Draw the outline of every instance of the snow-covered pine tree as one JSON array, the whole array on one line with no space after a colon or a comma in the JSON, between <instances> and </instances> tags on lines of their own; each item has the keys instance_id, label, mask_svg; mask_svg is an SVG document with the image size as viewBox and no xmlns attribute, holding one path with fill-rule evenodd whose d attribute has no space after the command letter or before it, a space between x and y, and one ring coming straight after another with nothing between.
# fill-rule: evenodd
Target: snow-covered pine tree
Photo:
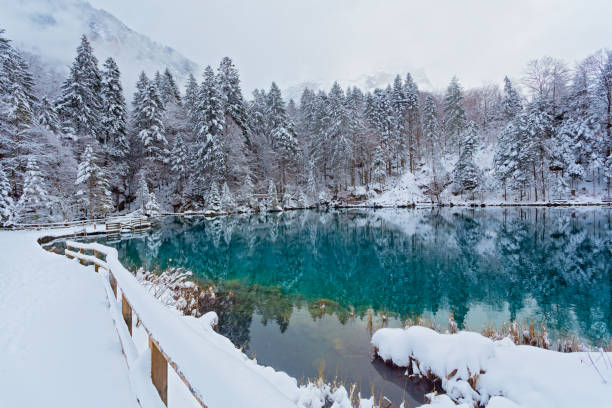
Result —
<instances>
[{"instance_id":1,"label":"snow-covered pine tree","mask_svg":"<svg viewBox=\"0 0 612 408\"><path fill-rule=\"evenodd\" d=\"M194 168L192 172L197 191L203 191L206 179L219 183L225 179L227 166L224 150L224 143L223 136L225 121L223 102L215 75L211 67L207 66L204 71L203 79L198 97L196 116L196 150L193 162Z\"/></svg>"},{"instance_id":2,"label":"snow-covered pine tree","mask_svg":"<svg viewBox=\"0 0 612 408\"><path fill-rule=\"evenodd\" d=\"M133 96L132 102L132 106L133 110L138 110L140 104L143 99L147 89L150 81L145 72L142 70L136 83L136 89ZM137 126L139 124L135 123L133 124Z\"/></svg>"},{"instance_id":3,"label":"snow-covered pine tree","mask_svg":"<svg viewBox=\"0 0 612 408\"><path fill-rule=\"evenodd\" d=\"M236 207L236 203L229 187L227 183L225 182L222 187L221 196L220 201L222 210L225 212L233 212Z\"/></svg>"},{"instance_id":4,"label":"snow-covered pine tree","mask_svg":"<svg viewBox=\"0 0 612 408\"><path fill-rule=\"evenodd\" d=\"M14 203L11 194L12 189L9 181L2 165L0 165L0 223L3 223L11 219L14 209Z\"/></svg>"},{"instance_id":5,"label":"snow-covered pine tree","mask_svg":"<svg viewBox=\"0 0 612 408\"><path fill-rule=\"evenodd\" d=\"M278 194L276 186L272 180L270 180L269 183L268 188L268 192L266 202L266 210L271 211L277 211L281 208L280 207L278 199Z\"/></svg>"},{"instance_id":6,"label":"snow-covered pine tree","mask_svg":"<svg viewBox=\"0 0 612 408\"><path fill-rule=\"evenodd\" d=\"M102 91L101 130L100 141L111 154L114 157L122 158L127 155L129 148L127 137L127 115L126 104L121 83L119 68L113 59L109 57L105 62L103 66L102 79Z\"/></svg>"},{"instance_id":7,"label":"snow-covered pine tree","mask_svg":"<svg viewBox=\"0 0 612 408\"><path fill-rule=\"evenodd\" d=\"M137 197L138 201L137 203L142 211L146 214L146 206L148 202L150 197L150 193L147 181L146 182L145 172L141 170L138 175L138 180Z\"/></svg>"},{"instance_id":8,"label":"snow-covered pine tree","mask_svg":"<svg viewBox=\"0 0 612 408\"><path fill-rule=\"evenodd\" d=\"M519 96L517 92L513 86L509 78L506 76L504 79L504 92L502 102L502 112L501 112L503 120L507 122L511 121L521 112L522 108L522 104Z\"/></svg>"},{"instance_id":9,"label":"snow-covered pine tree","mask_svg":"<svg viewBox=\"0 0 612 408\"><path fill-rule=\"evenodd\" d=\"M269 137L277 154L279 166L280 180L281 185L284 189L287 179L287 174L290 170L291 163L294 163L298 151L298 147L293 126L286 112L285 105L281 93L280 88L273 82L267 97L267 107L266 111L268 121Z\"/></svg>"},{"instance_id":10,"label":"snow-covered pine tree","mask_svg":"<svg viewBox=\"0 0 612 408\"><path fill-rule=\"evenodd\" d=\"M49 195L46 183L43 177L39 167L35 159L31 156L28 160L24 181L23 192L16 206L17 219L20 221L35 221L48 219L51 215L50 206L51 208L52 199Z\"/></svg>"},{"instance_id":11,"label":"snow-covered pine tree","mask_svg":"<svg viewBox=\"0 0 612 408\"><path fill-rule=\"evenodd\" d=\"M410 145L407 122L408 102L405 88L401 78L398 74L394 80L389 97L389 104L391 109L393 126L393 142L394 150L393 155L402 167L403 166L408 147ZM409 161L413 160L409 155Z\"/></svg>"},{"instance_id":12,"label":"snow-covered pine tree","mask_svg":"<svg viewBox=\"0 0 612 408\"><path fill-rule=\"evenodd\" d=\"M30 106L28 98L22 86L18 83L15 83L11 86L9 95L6 104L7 110L3 112L9 123L14 126L19 134L29 128L33 124L34 114L32 106Z\"/></svg>"},{"instance_id":13,"label":"snow-covered pine tree","mask_svg":"<svg viewBox=\"0 0 612 408\"><path fill-rule=\"evenodd\" d=\"M421 155L420 136L420 132L421 128L420 123L419 94L419 90L417 85L413 79L410 73L407 73L405 82L404 83L404 92L406 100L408 141L408 148L410 171L414 173L417 159Z\"/></svg>"},{"instance_id":14,"label":"snow-covered pine tree","mask_svg":"<svg viewBox=\"0 0 612 408\"><path fill-rule=\"evenodd\" d=\"M183 184L187 179L189 172L189 153L182 134L180 133L176 135L170 158L171 170L176 178L178 185L178 191L182 193Z\"/></svg>"},{"instance_id":15,"label":"snow-covered pine tree","mask_svg":"<svg viewBox=\"0 0 612 408\"><path fill-rule=\"evenodd\" d=\"M329 162L325 164L325 173L330 172L333 177L334 184L338 189L349 184L351 175L353 154L351 141L353 132L352 119L347 108L343 90L336 81L334 83L327 98L327 105L325 122L326 122L325 130L326 134L325 141L328 145L327 150L329 153Z\"/></svg>"},{"instance_id":16,"label":"snow-covered pine tree","mask_svg":"<svg viewBox=\"0 0 612 408\"><path fill-rule=\"evenodd\" d=\"M95 156L92 148L89 144L85 149L78 167L75 185L80 186L83 188L76 193L87 210L88 218L93 219L97 216L105 216L114 209L108 179L106 175L101 168L97 165Z\"/></svg>"},{"instance_id":17,"label":"snow-covered pine tree","mask_svg":"<svg viewBox=\"0 0 612 408\"><path fill-rule=\"evenodd\" d=\"M453 77L446 91L444 109L444 130L448 140L452 143L457 143L459 146L459 153L461 150L461 134L465 128L467 119L466 118L465 109L463 105L463 90L458 81L457 77Z\"/></svg>"},{"instance_id":18,"label":"snow-covered pine tree","mask_svg":"<svg viewBox=\"0 0 612 408\"><path fill-rule=\"evenodd\" d=\"M318 204L319 202L319 190L317 186L315 175L315 165L313 161L310 161L308 165L308 175L306 183L306 191L307 199L309 203Z\"/></svg>"},{"instance_id":19,"label":"snow-covered pine tree","mask_svg":"<svg viewBox=\"0 0 612 408\"><path fill-rule=\"evenodd\" d=\"M77 56L71 67L70 72L63 85L61 95L56 103L57 110L66 130L77 136L88 136L100 138L101 111L102 107L101 90L101 76L98 66L98 62L87 38L84 34L81 38L81 43L77 49Z\"/></svg>"},{"instance_id":20,"label":"snow-covered pine tree","mask_svg":"<svg viewBox=\"0 0 612 408\"><path fill-rule=\"evenodd\" d=\"M144 206L144 213L148 216L156 216L160 214L160 208L154 191L150 191L148 195L147 200Z\"/></svg>"},{"instance_id":21,"label":"snow-covered pine tree","mask_svg":"<svg viewBox=\"0 0 612 408\"><path fill-rule=\"evenodd\" d=\"M75 185L81 188L76 192L76 196L86 214L91 220L98 216L103 216L113 211L113 206L108 181L105 175L99 166L95 162L96 159L89 144L85 150L78 165Z\"/></svg>"},{"instance_id":22,"label":"snow-covered pine tree","mask_svg":"<svg viewBox=\"0 0 612 408\"><path fill-rule=\"evenodd\" d=\"M177 85L175 79L167 67L162 76L161 80L161 84L160 93L162 101L164 105L171 103L181 105L181 99L180 92Z\"/></svg>"},{"instance_id":23,"label":"snow-covered pine tree","mask_svg":"<svg viewBox=\"0 0 612 408\"><path fill-rule=\"evenodd\" d=\"M20 52L13 47L10 40L4 36L4 30L0 28L0 96L8 95L16 84L26 96L27 104L30 108L34 109L37 103L37 99L34 93L34 80L28 64L23 57Z\"/></svg>"},{"instance_id":24,"label":"snow-covered pine tree","mask_svg":"<svg viewBox=\"0 0 612 408\"><path fill-rule=\"evenodd\" d=\"M185 109L188 118L190 122L194 127L197 122L196 117L197 107L199 95L199 86L194 76L190 73L186 83L185 94L183 101L183 105Z\"/></svg>"},{"instance_id":25,"label":"snow-covered pine tree","mask_svg":"<svg viewBox=\"0 0 612 408\"><path fill-rule=\"evenodd\" d=\"M373 182L379 185L383 185L386 175L386 170L385 172L386 165L383 156L383 151L381 146L376 146L373 159L372 166L372 178Z\"/></svg>"},{"instance_id":26,"label":"snow-covered pine tree","mask_svg":"<svg viewBox=\"0 0 612 408\"><path fill-rule=\"evenodd\" d=\"M239 74L237 69L229 57L224 57L221 61L217 71L217 80L220 94L223 101L223 106L226 117L225 126L229 126L229 118L241 129L244 136L248 136L247 127L246 106L241 91Z\"/></svg>"},{"instance_id":27,"label":"snow-covered pine tree","mask_svg":"<svg viewBox=\"0 0 612 408\"><path fill-rule=\"evenodd\" d=\"M209 211L216 213L220 212L222 210L221 203L221 199L217 182L213 181L210 186L205 199L206 205Z\"/></svg>"},{"instance_id":28,"label":"snow-covered pine tree","mask_svg":"<svg viewBox=\"0 0 612 408\"><path fill-rule=\"evenodd\" d=\"M57 133L60 129L60 125L59 118L57 112L55 108L49 101L45 96L41 100L38 110L38 123L45 128L54 133Z\"/></svg>"},{"instance_id":29,"label":"snow-covered pine tree","mask_svg":"<svg viewBox=\"0 0 612 408\"><path fill-rule=\"evenodd\" d=\"M144 93L142 95L142 99L134 111L135 121L137 125L135 129L142 144L146 158L151 161L165 162L167 155L167 140L165 136L165 128L163 122L163 118L164 108L159 96L155 82L149 81Z\"/></svg>"},{"instance_id":30,"label":"snow-covered pine tree","mask_svg":"<svg viewBox=\"0 0 612 408\"><path fill-rule=\"evenodd\" d=\"M471 121L469 121L461 135L462 141L462 150L453 172L454 182L461 194L467 191L473 191L478 187L480 179L479 171L474 162L474 151L477 139L477 132L476 125Z\"/></svg>"},{"instance_id":31,"label":"snow-covered pine tree","mask_svg":"<svg viewBox=\"0 0 612 408\"><path fill-rule=\"evenodd\" d=\"M433 156L437 151L440 145L440 138L437 109L435 101L431 94L427 94L425 100L423 111L422 126L423 130L422 130L427 159L431 165L433 162Z\"/></svg>"},{"instance_id":32,"label":"snow-covered pine tree","mask_svg":"<svg viewBox=\"0 0 612 408\"><path fill-rule=\"evenodd\" d=\"M247 174L240 190L240 201L241 205L245 205L252 210L257 208L257 199L253 195L255 188L251 175Z\"/></svg>"}]
</instances>

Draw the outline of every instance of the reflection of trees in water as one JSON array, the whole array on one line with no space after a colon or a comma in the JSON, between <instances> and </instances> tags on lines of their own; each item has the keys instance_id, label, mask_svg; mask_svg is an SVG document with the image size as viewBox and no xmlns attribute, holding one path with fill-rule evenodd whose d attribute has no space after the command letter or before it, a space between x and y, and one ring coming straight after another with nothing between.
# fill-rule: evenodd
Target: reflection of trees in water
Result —
<instances>
[{"instance_id":1,"label":"reflection of trees in water","mask_svg":"<svg viewBox=\"0 0 612 408\"><path fill-rule=\"evenodd\" d=\"M524 308L526 299L532 298L537 302L546 324L561 331L570 331L575 315L584 334L593 338L605 338L612 328L611 275L612 238L611 212L608 208L586 209L535 208L471 209L404 210L320 212L310 211L234 216L211 219L165 219L155 239L156 262L160 267L179 266L192 270L203 279L225 280L240 279L247 285L277 286L289 293L301 294L310 301L328 299L347 309L351 304L359 316L372 306L376 310L387 310L401 316L415 316L450 308L461 326L473 302L481 302L502 311L507 301L512 319ZM151 258L151 251L142 240L134 239L115 243L127 265L136 265ZM272 308L266 320L288 321L287 316Z\"/></svg>"}]
</instances>

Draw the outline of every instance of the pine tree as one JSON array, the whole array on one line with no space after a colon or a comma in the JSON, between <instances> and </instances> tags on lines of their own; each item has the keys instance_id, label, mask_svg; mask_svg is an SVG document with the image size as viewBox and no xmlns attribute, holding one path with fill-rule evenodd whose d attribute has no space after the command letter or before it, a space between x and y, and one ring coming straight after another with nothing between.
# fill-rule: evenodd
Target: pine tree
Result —
<instances>
[{"instance_id":1,"label":"pine tree","mask_svg":"<svg viewBox=\"0 0 612 408\"><path fill-rule=\"evenodd\" d=\"M118 67L114 60L109 57L105 62L103 66L102 79L102 100L101 121L102 131L100 140L105 147L110 150L111 154L116 157L125 157L129 149L127 138L127 117L126 104L120 79L120 72Z\"/></svg>"},{"instance_id":2,"label":"pine tree","mask_svg":"<svg viewBox=\"0 0 612 408\"><path fill-rule=\"evenodd\" d=\"M422 122L424 143L425 143L428 158L431 164L433 161L433 156L438 150L440 143L440 136L438 124L437 109L436 104L433 98L430 94L427 94L423 110L423 118Z\"/></svg>"},{"instance_id":3,"label":"pine tree","mask_svg":"<svg viewBox=\"0 0 612 408\"><path fill-rule=\"evenodd\" d=\"M268 119L268 133L273 147L277 153L279 160L279 169L281 186L286 185L286 174L290 165L295 159L298 149L292 122L289 120L282 97L281 92L277 85L273 81L270 91L267 95L267 107L266 111Z\"/></svg>"},{"instance_id":4,"label":"pine tree","mask_svg":"<svg viewBox=\"0 0 612 408\"><path fill-rule=\"evenodd\" d=\"M96 159L91 146L89 144L85 149L78 167L75 185L82 186L83 190L79 190L77 193L84 205L88 210L89 217L93 219L97 216L104 216L113 211L113 204L108 180L106 175L100 167L96 163Z\"/></svg>"},{"instance_id":5,"label":"pine tree","mask_svg":"<svg viewBox=\"0 0 612 408\"><path fill-rule=\"evenodd\" d=\"M220 201L222 210L226 212L231 212L235 210L236 204L232 194L227 183L224 183L222 187L221 197Z\"/></svg>"},{"instance_id":6,"label":"pine tree","mask_svg":"<svg viewBox=\"0 0 612 408\"><path fill-rule=\"evenodd\" d=\"M269 182L267 198L266 203L266 209L269 211L274 211L279 209L278 195L276 186L272 180L269 181Z\"/></svg>"},{"instance_id":7,"label":"pine tree","mask_svg":"<svg viewBox=\"0 0 612 408\"><path fill-rule=\"evenodd\" d=\"M504 93L502 101L502 118L506 121L510 121L514 119L522 110L522 106L520 98L517 92L514 88L509 78L506 76L504 79Z\"/></svg>"},{"instance_id":8,"label":"pine tree","mask_svg":"<svg viewBox=\"0 0 612 408\"><path fill-rule=\"evenodd\" d=\"M207 208L211 211L217 213L221 211L221 200L219 192L218 184L213 180L209 189L206 199Z\"/></svg>"},{"instance_id":9,"label":"pine tree","mask_svg":"<svg viewBox=\"0 0 612 408\"><path fill-rule=\"evenodd\" d=\"M223 107L226 117L225 125L229 124L228 119L230 119L239 126L242 131L244 136L247 136L247 127L246 106L241 91L239 73L232 61L229 57L224 57L221 61L217 71L217 81L221 97L223 101Z\"/></svg>"},{"instance_id":10,"label":"pine tree","mask_svg":"<svg viewBox=\"0 0 612 408\"><path fill-rule=\"evenodd\" d=\"M16 206L16 211L20 220L37 220L41 218L47 218L51 215L49 210L52 200L48 193L46 183L35 159L31 157L28 160L24 182L23 192Z\"/></svg>"},{"instance_id":11,"label":"pine tree","mask_svg":"<svg viewBox=\"0 0 612 408\"><path fill-rule=\"evenodd\" d=\"M31 126L33 122L34 115L32 106L30 106L28 98L24 90L19 83L14 83L11 87L9 96L6 104L8 109L4 113L9 123L16 127L18 133L23 132Z\"/></svg>"},{"instance_id":12,"label":"pine tree","mask_svg":"<svg viewBox=\"0 0 612 408\"><path fill-rule=\"evenodd\" d=\"M149 82L142 96L142 99L134 112L136 126L135 131L136 131L144 149L145 155L149 160L163 162L167 156L167 140L165 136L165 128L163 122L163 115L164 109L154 82Z\"/></svg>"},{"instance_id":13,"label":"pine tree","mask_svg":"<svg viewBox=\"0 0 612 408\"><path fill-rule=\"evenodd\" d=\"M473 156L476 143L477 133L475 124L471 121L470 121L461 135L463 147L459 158L455 166L453 174L455 183L461 194L466 191L474 191L478 186L480 179L479 171L474 162L474 158Z\"/></svg>"},{"instance_id":14,"label":"pine tree","mask_svg":"<svg viewBox=\"0 0 612 408\"><path fill-rule=\"evenodd\" d=\"M171 170L177 179L178 183L178 187L179 191L182 191L182 184L187 178L189 169L188 164L189 154L183 138L181 134L177 134L175 138L174 146L173 146L170 160Z\"/></svg>"},{"instance_id":15,"label":"pine tree","mask_svg":"<svg viewBox=\"0 0 612 408\"><path fill-rule=\"evenodd\" d=\"M383 158L383 151L380 146L376 146L376 148L374 152L374 156L372 166L373 171L372 172L372 178L375 183L381 184L384 182L386 174L385 167L385 162Z\"/></svg>"},{"instance_id":16,"label":"pine tree","mask_svg":"<svg viewBox=\"0 0 612 408\"><path fill-rule=\"evenodd\" d=\"M85 35L81 39L81 43L77 49L77 56L71 67L69 75L62 87L62 93L56 104L57 110L64 123L66 129L78 136L91 136L99 139L101 137L100 130L102 104L101 93L101 76L98 66L98 62Z\"/></svg>"},{"instance_id":17,"label":"pine tree","mask_svg":"<svg viewBox=\"0 0 612 408\"><path fill-rule=\"evenodd\" d=\"M420 154L420 142L419 138L420 134L420 128L419 95L419 90L410 73L407 73L405 82L404 83L404 90L406 102L408 133L408 146L410 162L410 171L414 173L417 158Z\"/></svg>"},{"instance_id":18,"label":"pine tree","mask_svg":"<svg viewBox=\"0 0 612 408\"><path fill-rule=\"evenodd\" d=\"M199 97L199 87L197 82L194 76L190 72L186 85L184 100L184 107L186 111L188 119L194 127L197 122L197 108Z\"/></svg>"},{"instance_id":19,"label":"pine tree","mask_svg":"<svg viewBox=\"0 0 612 408\"><path fill-rule=\"evenodd\" d=\"M161 83L159 88L161 99L163 104L166 105L170 103L181 105L181 99L180 92L172 74L171 73L168 68L166 68L161 78Z\"/></svg>"},{"instance_id":20,"label":"pine tree","mask_svg":"<svg viewBox=\"0 0 612 408\"><path fill-rule=\"evenodd\" d=\"M0 222L4 223L5 222L11 219L14 209L14 203L11 194L12 189L9 181L4 170L2 165L0 165Z\"/></svg>"},{"instance_id":21,"label":"pine tree","mask_svg":"<svg viewBox=\"0 0 612 408\"><path fill-rule=\"evenodd\" d=\"M445 97L444 114L444 129L448 139L452 142L459 142L459 150L461 150L460 142L461 144L460 136L466 125L466 119L465 110L463 104L463 91L457 78L453 77L447 89Z\"/></svg>"},{"instance_id":22,"label":"pine tree","mask_svg":"<svg viewBox=\"0 0 612 408\"><path fill-rule=\"evenodd\" d=\"M136 90L133 96L132 105L133 110L138 110L147 90L150 81L144 71L140 72L138 80L136 84ZM138 123L134 123L135 126L138 126Z\"/></svg>"},{"instance_id":23,"label":"pine tree","mask_svg":"<svg viewBox=\"0 0 612 408\"><path fill-rule=\"evenodd\" d=\"M57 112L54 106L50 103L46 97L43 97L40 103L38 117L38 123L50 131L54 133L58 133L60 129L59 118Z\"/></svg>"},{"instance_id":24,"label":"pine tree","mask_svg":"<svg viewBox=\"0 0 612 408\"><path fill-rule=\"evenodd\" d=\"M254 191L255 187L251 177L248 173L240 190L240 200L243 205L245 205L251 209L255 209L257 206L257 200L253 196Z\"/></svg>"},{"instance_id":25,"label":"pine tree","mask_svg":"<svg viewBox=\"0 0 612 408\"><path fill-rule=\"evenodd\" d=\"M148 185L145 176L145 172L141 170L138 176L138 186L137 193L138 203L141 210L146 214L146 206L149 201L150 197L150 193Z\"/></svg>"},{"instance_id":26,"label":"pine tree","mask_svg":"<svg viewBox=\"0 0 612 408\"><path fill-rule=\"evenodd\" d=\"M389 97L389 103L392 111L394 154L402 166L404 162L406 152L410 145L408 124L407 120L408 108L408 98L406 94L406 90L400 76L396 75ZM409 160L413 160L412 159L409 155Z\"/></svg>"},{"instance_id":27,"label":"pine tree","mask_svg":"<svg viewBox=\"0 0 612 408\"><path fill-rule=\"evenodd\" d=\"M338 83L334 82L327 99L326 120L326 134L325 141L328 145L327 150L329 153L329 163L325 163L324 173L331 172L337 187L344 185L348 185L352 168L351 168L353 156L352 143L351 144L353 130L352 119L347 108L344 93Z\"/></svg>"},{"instance_id":28,"label":"pine tree","mask_svg":"<svg viewBox=\"0 0 612 408\"><path fill-rule=\"evenodd\" d=\"M206 66L198 97L196 116L196 148L193 173L198 192L203 190L203 183L208 179L219 183L225 179L227 167L223 136L225 121L222 98L215 75L211 67Z\"/></svg>"},{"instance_id":29,"label":"pine tree","mask_svg":"<svg viewBox=\"0 0 612 408\"><path fill-rule=\"evenodd\" d=\"M147 200L144 207L144 213L148 216L156 216L160 214L161 213L159 205L155 194L154 191L150 191L148 195Z\"/></svg>"}]
</instances>

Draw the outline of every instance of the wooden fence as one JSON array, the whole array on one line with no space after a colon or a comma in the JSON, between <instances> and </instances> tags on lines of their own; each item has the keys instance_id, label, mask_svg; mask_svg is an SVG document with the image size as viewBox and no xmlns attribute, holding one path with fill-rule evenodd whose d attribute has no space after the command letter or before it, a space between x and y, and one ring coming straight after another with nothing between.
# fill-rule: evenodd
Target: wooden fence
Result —
<instances>
[{"instance_id":1,"label":"wooden fence","mask_svg":"<svg viewBox=\"0 0 612 408\"><path fill-rule=\"evenodd\" d=\"M130 336L133 334L133 315L138 316L138 311L134 310L128 296L118 283L117 279L107 263L100 258L101 253L98 249L103 246L96 244L87 244L68 241L66 244L65 255L70 259L77 258L81 264L93 264L96 272L98 272L102 269L107 271L110 286L114 295L114 300L118 301L117 297L118 289L121 291L121 314ZM140 320L142 326L148 335L151 358L151 369L150 373L152 382L164 404L168 406L168 365L170 365L188 388L190 392L202 408L208 408L197 391L196 393L190 382L182 373L178 366L170 356L163 351L163 347L147 328L144 321ZM124 353L127 346L125 343L128 340L119 335Z\"/></svg>"}]
</instances>

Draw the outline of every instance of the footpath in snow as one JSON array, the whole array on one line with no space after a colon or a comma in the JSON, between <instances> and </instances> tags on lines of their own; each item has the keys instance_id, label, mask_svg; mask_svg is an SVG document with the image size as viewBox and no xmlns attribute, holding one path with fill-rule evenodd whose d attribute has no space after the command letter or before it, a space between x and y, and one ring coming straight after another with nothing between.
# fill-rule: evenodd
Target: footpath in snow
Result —
<instances>
[{"instance_id":1,"label":"footpath in snow","mask_svg":"<svg viewBox=\"0 0 612 408\"><path fill-rule=\"evenodd\" d=\"M26 231L0 231L0 407L105 407L138 407L136 396L131 389L127 366L109 309L107 297L99 275L63 257L44 251L37 242L40 232Z\"/></svg>"}]
</instances>

